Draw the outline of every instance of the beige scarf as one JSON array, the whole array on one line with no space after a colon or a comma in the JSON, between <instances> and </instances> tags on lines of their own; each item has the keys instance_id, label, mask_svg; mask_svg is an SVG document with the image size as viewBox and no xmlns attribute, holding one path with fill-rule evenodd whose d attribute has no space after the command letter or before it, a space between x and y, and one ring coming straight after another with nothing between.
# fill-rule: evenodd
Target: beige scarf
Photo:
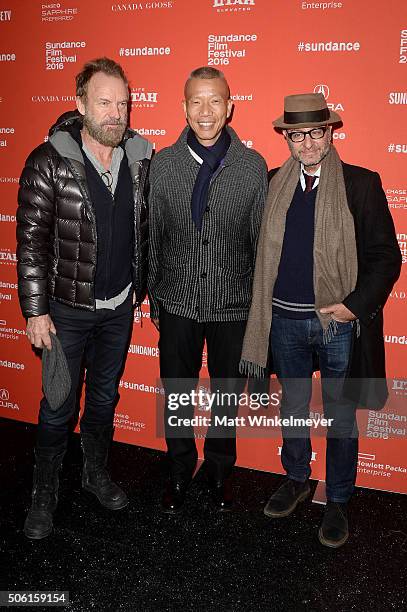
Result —
<instances>
[{"instance_id":1,"label":"beige scarf","mask_svg":"<svg viewBox=\"0 0 407 612\"><path fill-rule=\"evenodd\" d=\"M332 145L329 152L323 160L315 205L315 221L313 255L314 265L313 274L316 312L324 331L324 342L328 342L335 335L337 326L330 314L320 314L319 309L342 301L355 288L358 270L354 222L347 201L342 165L336 150ZM285 230L286 216L299 180L300 164L290 157L272 178L262 221L257 251L252 300L243 346L240 368L241 372L254 376L262 376L267 362L272 315L272 303L273 291L278 272Z\"/></svg>"}]
</instances>

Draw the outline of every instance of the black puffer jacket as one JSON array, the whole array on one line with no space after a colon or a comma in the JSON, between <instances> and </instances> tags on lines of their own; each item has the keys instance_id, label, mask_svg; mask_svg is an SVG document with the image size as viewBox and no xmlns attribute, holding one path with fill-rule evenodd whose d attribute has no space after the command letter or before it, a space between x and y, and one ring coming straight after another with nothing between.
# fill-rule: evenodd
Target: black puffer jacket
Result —
<instances>
[{"instance_id":1,"label":"black puffer jacket","mask_svg":"<svg viewBox=\"0 0 407 612\"><path fill-rule=\"evenodd\" d=\"M97 238L95 214L87 184L82 152L73 135L82 127L81 116L76 112L64 113L50 131L48 142L40 145L28 157L20 179L20 187L18 195L17 228L18 289L21 308L25 318L49 313L49 298L70 306L90 310L95 310L94 281L97 258ZM133 130L127 129L122 145L126 153L133 183L134 203L135 244L132 266L134 288L138 304L144 299L146 292L148 245L148 227L147 198L149 161L152 154L152 145Z\"/></svg>"}]
</instances>

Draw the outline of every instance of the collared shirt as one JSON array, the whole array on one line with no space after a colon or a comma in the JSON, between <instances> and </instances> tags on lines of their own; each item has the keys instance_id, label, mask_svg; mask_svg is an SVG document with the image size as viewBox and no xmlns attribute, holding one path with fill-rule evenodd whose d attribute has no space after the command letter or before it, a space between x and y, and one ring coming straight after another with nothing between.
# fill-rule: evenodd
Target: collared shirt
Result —
<instances>
[{"instance_id":1,"label":"collared shirt","mask_svg":"<svg viewBox=\"0 0 407 612\"><path fill-rule=\"evenodd\" d=\"M303 173L304 173L311 176L316 177L312 188L313 189L317 187L319 183L321 171L321 165L318 169L314 174L309 173L305 168L302 162L301 165L300 180L303 191L305 191L306 186L305 181L305 179Z\"/></svg>"}]
</instances>

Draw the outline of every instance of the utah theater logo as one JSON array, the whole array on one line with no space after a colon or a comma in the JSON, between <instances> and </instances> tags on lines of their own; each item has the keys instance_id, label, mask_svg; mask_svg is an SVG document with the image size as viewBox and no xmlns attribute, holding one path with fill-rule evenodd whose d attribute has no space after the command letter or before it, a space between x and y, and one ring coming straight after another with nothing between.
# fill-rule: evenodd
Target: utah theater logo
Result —
<instances>
[{"instance_id":1,"label":"utah theater logo","mask_svg":"<svg viewBox=\"0 0 407 612\"><path fill-rule=\"evenodd\" d=\"M12 252L8 249L0 248L0 264L10 265L14 265L18 262L17 261L16 253Z\"/></svg>"},{"instance_id":2,"label":"utah theater logo","mask_svg":"<svg viewBox=\"0 0 407 612\"><path fill-rule=\"evenodd\" d=\"M245 11L250 11L251 7L255 7L255 0L212 0L213 3L212 6L217 9L217 12L222 12Z\"/></svg>"},{"instance_id":3,"label":"utah theater logo","mask_svg":"<svg viewBox=\"0 0 407 612\"><path fill-rule=\"evenodd\" d=\"M132 88L130 96L131 100L132 108L154 108L158 102L158 92L146 91L144 87L140 87L136 88Z\"/></svg>"}]
</instances>

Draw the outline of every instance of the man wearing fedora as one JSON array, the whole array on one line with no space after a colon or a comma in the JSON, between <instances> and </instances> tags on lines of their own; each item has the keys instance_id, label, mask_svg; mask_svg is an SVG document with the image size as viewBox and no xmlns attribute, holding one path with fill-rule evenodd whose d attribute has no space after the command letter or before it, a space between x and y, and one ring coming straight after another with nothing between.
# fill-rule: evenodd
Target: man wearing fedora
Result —
<instances>
[{"instance_id":1,"label":"man wearing fedora","mask_svg":"<svg viewBox=\"0 0 407 612\"><path fill-rule=\"evenodd\" d=\"M252 303L243 346L241 369L250 374L260 374L272 367L282 386L281 416L302 420L309 416L312 375L316 358L321 375L324 415L332 421L327 433L326 468L326 487L327 503L319 535L321 544L337 548L348 539L347 504L353 492L357 469L358 441L356 410L357 405L380 409L387 399L383 333L383 308L400 271L401 259L392 219L378 174L364 168L343 163L332 143L332 126L341 122L340 116L329 110L322 94L301 94L286 96L283 115L272 123L286 138L291 156L280 168L269 171L270 186L258 245ZM266 504L264 511L270 517L286 517L310 494L311 448L309 427L302 421L301 426L283 428L282 464L288 476Z\"/></svg>"}]
</instances>

